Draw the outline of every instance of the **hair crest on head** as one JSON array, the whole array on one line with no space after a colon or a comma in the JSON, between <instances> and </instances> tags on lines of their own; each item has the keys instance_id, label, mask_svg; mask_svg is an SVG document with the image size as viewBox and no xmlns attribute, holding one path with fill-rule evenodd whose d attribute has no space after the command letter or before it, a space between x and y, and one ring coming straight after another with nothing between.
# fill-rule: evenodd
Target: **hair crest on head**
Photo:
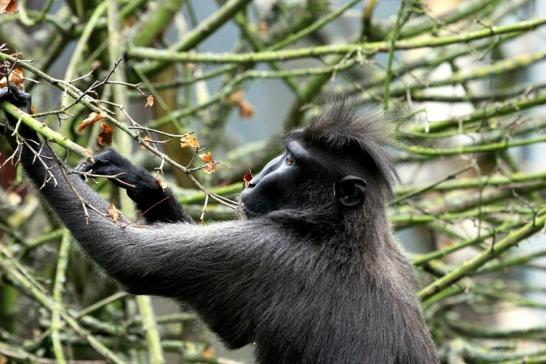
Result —
<instances>
[{"instance_id":1,"label":"hair crest on head","mask_svg":"<svg viewBox=\"0 0 546 364\"><path fill-rule=\"evenodd\" d=\"M389 121L394 117L394 113L388 111L384 113L379 107L370 107L359 109L352 106L345 100L336 99L327 103L319 115L312 119L308 126L303 129L301 133L302 141L307 145L324 150L334 155L348 156L364 166L386 189L391 194L396 175L389 149L395 142L391 135Z\"/></svg>"}]
</instances>

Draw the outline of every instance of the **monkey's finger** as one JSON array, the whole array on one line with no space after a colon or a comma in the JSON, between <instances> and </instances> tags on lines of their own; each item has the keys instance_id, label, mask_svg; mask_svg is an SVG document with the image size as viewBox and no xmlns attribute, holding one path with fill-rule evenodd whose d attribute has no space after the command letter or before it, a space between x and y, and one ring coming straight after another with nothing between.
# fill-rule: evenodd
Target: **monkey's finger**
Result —
<instances>
[{"instance_id":1,"label":"monkey's finger","mask_svg":"<svg viewBox=\"0 0 546 364\"><path fill-rule=\"evenodd\" d=\"M26 112L30 112L31 106L31 98L30 94L18 89L13 83L8 86L0 89L0 100L4 100L10 102L21 109Z\"/></svg>"},{"instance_id":2,"label":"monkey's finger","mask_svg":"<svg viewBox=\"0 0 546 364\"><path fill-rule=\"evenodd\" d=\"M10 101L15 105L19 107L24 108L26 112L27 107L30 111L31 99L31 95L21 90L14 84L9 84L8 89L9 101Z\"/></svg>"},{"instance_id":3,"label":"monkey's finger","mask_svg":"<svg viewBox=\"0 0 546 364\"><path fill-rule=\"evenodd\" d=\"M10 92L8 87L2 87L4 88L0 88L0 99L5 100L7 99Z\"/></svg>"},{"instance_id":4,"label":"monkey's finger","mask_svg":"<svg viewBox=\"0 0 546 364\"><path fill-rule=\"evenodd\" d=\"M85 160L81 162L74 168L74 171L83 179L85 179L85 174L88 173L92 172L93 170L94 163Z\"/></svg>"},{"instance_id":5,"label":"monkey's finger","mask_svg":"<svg viewBox=\"0 0 546 364\"><path fill-rule=\"evenodd\" d=\"M22 103L25 103L29 101L31 97L29 93L27 93L20 89L14 84L10 83L8 87L10 93L13 95L14 99Z\"/></svg>"}]
</instances>

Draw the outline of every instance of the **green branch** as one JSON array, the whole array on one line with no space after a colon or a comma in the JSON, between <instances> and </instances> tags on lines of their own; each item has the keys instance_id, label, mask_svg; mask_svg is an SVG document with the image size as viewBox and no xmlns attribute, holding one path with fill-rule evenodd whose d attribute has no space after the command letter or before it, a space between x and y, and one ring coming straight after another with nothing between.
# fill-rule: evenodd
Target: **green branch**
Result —
<instances>
[{"instance_id":1,"label":"green branch","mask_svg":"<svg viewBox=\"0 0 546 364\"><path fill-rule=\"evenodd\" d=\"M403 130L403 133L411 136L432 137L436 134L443 135L438 133L448 129L458 129L459 133L463 132L465 127L487 120L493 117L503 116L507 115L541 105L546 104L546 93L540 94L533 97L526 98L519 100L511 100L491 106L486 106L469 114L458 117L438 121L425 124L414 124L406 130Z\"/></svg>"},{"instance_id":2,"label":"green branch","mask_svg":"<svg viewBox=\"0 0 546 364\"><path fill-rule=\"evenodd\" d=\"M514 228L522 224L518 222L507 222L502 225L497 227L496 227L487 233L480 233L476 238L465 240L459 243L450 245L443 249L437 250L430 253L425 254L413 257L412 262L415 266L422 266L435 259L440 259L446 257L446 256L462 249L470 246L474 246L488 239L509 231Z\"/></svg>"},{"instance_id":3,"label":"green branch","mask_svg":"<svg viewBox=\"0 0 546 364\"><path fill-rule=\"evenodd\" d=\"M213 33L221 26L235 15L239 11L253 0L229 0L217 11L203 21L194 29L185 35L183 39L169 47L169 52L184 52L196 47L196 46ZM152 64L137 66L138 69L146 75L154 74L165 68L170 62L166 62L165 60L157 59L159 61Z\"/></svg>"},{"instance_id":4,"label":"green branch","mask_svg":"<svg viewBox=\"0 0 546 364\"><path fill-rule=\"evenodd\" d=\"M331 54L364 54L368 55L380 52L388 52L391 48L390 42L373 42L357 44L337 44L287 50L241 53L242 54L225 53L216 54L212 53L181 52L141 47L130 47L127 51L128 56L137 59L157 60L163 62L223 63L245 63L249 62L256 63L263 62L284 61L292 59L323 56ZM394 49L401 50L444 46L452 44L463 43L508 33L521 32L532 30L546 24L546 18L541 18L503 26L493 26L486 29L454 35L450 35L438 37L430 37L398 41L394 43Z\"/></svg>"},{"instance_id":5,"label":"green branch","mask_svg":"<svg viewBox=\"0 0 546 364\"><path fill-rule=\"evenodd\" d=\"M449 180L439 184L430 189L426 191L438 191L445 192L466 189L471 189L489 187L509 187L523 183L534 182L546 182L546 171L540 171L542 172L526 173L517 172L506 176L486 176L475 178L463 178L455 180ZM402 186L396 189L396 195L404 195L419 191L427 187L414 185L412 186Z\"/></svg>"},{"instance_id":6,"label":"green branch","mask_svg":"<svg viewBox=\"0 0 546 364\"><path fill-rule=\"evenodd\" d=\"M385 77L383 97L383 101L384 109L387 110L389 103L390 90L392 73L392 69L394 57L396 41L399 37L401 29L406 22L409 18L412 12L408 10L409 11L404 12L406 5L407 0L402 0L399 7L394 28L391 32L390 37L390 49L388 53L387 67L385 73Z\"/></svg>"},{"instance_id":7,"label":"green branch","mask_svg":"<svg viewBox=\"0 0 546 364\"><path fill-rule=\"evenodd\" d=\"M66 276L66 271L68 260L68 256L71 244L69 233L67 229L63 229L62 237L58 251L57 265L53 287L52 299L57 303L52 308L52 313L50 329L51 329L51 338L55 357L58 363L62 364L66 363L65 357L64 355L59 332L62 328L60 308L62 305L62 294Z\"/></svg>"},{"instance_id":8,"label":"green branch","mask_svg":"<svg viewBox=\"0 0 546 364\"><path fill-rule=\"evenodd\" d=\"M145 15L143 21L138 25L138 30L130 42L136 46L146 46L150 44L163 33L179 10L184 5L185 0L163 0L154 8Z\"/></svg>"},{"instance_id":9,"label":"green branch","mask_svg":"<svg viewBox=\"0 0 546 364\"><path fill-rule=\"evenodd\" d=\"M14 117L44 137L47 141L52 141L84 158L91 158L92 154L90 151L73 142L66 137L54 131L42 123L33 118L32 116L22 111L14 105L3 100L0 104L0 108Z\"/></svg>"},{"instance_id":10,"label":"green branch","mask_svg":"<svg viewBox=\"0 0 546 364\"><path fill-rule=\"evenodd\" d=\"M408 152L418 155L430 157L434 157L460 155L474 153L496 152L509 149L510 148L546 142L546 136L539 136L539 137L517 140L506 140L498 142L476 145L468 145L470 146L461 145L456 147L446 148L441 148L435 147L431 148L415 145L398 145L403 149Z\"/></svg>"},{"instance_id":11,"label":"green branch","mask_svg":"<svg viewBox=\"0 0 546 364\"><path fill-rule=\"evenodd\" d=\"M468 81L486 78L492 76L497 76L504 75L508 72L512 72L516 70L525 68L533 64L546 59L546 51L540 50L533 53L523 54L510 58L501 60L489 65L480 66L467 70L457 72L447 78L428 81L420 80L412 84L403 83L399 83L388 90L388 95L394 97L412 95L420 90L429 90L436 87L448 86L463 83ZM386 96L387 94L378 92L367 92L361 97L360 102L368 102L376 99L381 95ZM387 74L381 78L387 82Z\"/></svg>"},{"instance_id":12,"label":"green branch","mask_svg":"<svg viewBox=\"0 0 546 364\"><path fill-rule=\"evenodd\" d=\"M419 291L418 296L425 300L436 294L447 287L455 283L464 277L472 273L489 261L497 257L505 251L517 245L523 240L529 237L544 228L546 221L546 214L543 209L533 220L520 229L513 231L504 238L494 244L491 248L484 251L478 255L465 262L444 276L438 279Z\"/></svg>"},{"instance_id":13,"label":"green branch","mask_svg":"<svg viewBox=\"0 0 546 364\"><path fill-rule=\"evenodd\" d=\"M14 281L40 304L48 310L52 312L57 309L62 319L76 332L82 337L99 353L112 362L118 364L126 363L99 341L90 333L79 325L78 322L65 311L64 307L60 306L49 296L36 286L29 277L33 276L27 272L20 272L13 264L6 248L0 242L0 267L9 279Z\"/></svg>"}]
</instances>

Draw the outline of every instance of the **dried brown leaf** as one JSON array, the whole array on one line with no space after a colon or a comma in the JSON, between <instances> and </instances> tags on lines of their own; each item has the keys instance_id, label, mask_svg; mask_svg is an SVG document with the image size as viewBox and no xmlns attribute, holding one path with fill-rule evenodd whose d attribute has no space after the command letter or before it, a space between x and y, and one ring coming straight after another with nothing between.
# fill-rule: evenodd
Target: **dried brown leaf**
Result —
<instances>
[{"instance_id":1,"label":"dried brown leaf","mask_svg":"<svg viewBox=\"0 0 546 364\"><path fill-rule=\"evenodd\" d=\"M248 170L243 176L243 181L244 185L243 188L247 188L249 184L253 177L253 176L250 170Z\"/></svg>"},{"instance_id":2,"label":"dried brown leaf","mask_svg":"<svg viewBox=\"0 0 546 364\"><path fill-rule=\"evenodd\" d=\"M148 95L146 101L145 108L152 108L154 106L155 100L153 96L154 95Z\"/></svg>"},{"instance_id":3,"label":"dried brown leaf","mask_svg":"<svg viewBox=\"0 0 546 364\"><path fill-rule=\"evenodd\" d=\"M180 145L182 149L188 147L198 150L200 146L198 140L193 133L188 133L181 137L180 141Z\"/></svg>"},{"instance_id":4,"label":"dried brown leaf","mask_svg":"<svg viewBox=\"0 0 546 364\"><path fill-rule=\"evenodd\" d=\"M216 170L217 163L213 161L208 163L207 163L203 170L205 174L211 174L215 172Z\"/></svg>"},{"instance_id":5,"label":"dried brown leaf","mask_svg":"<svg viewBox=\"0 0 546 364\"><path fill-rule=\"evenodd\" d=\"M254 114L254 109L251 103L244 98L244 91L240 90L228 96L228 101L238 108L240 117L245 118L251 118Z\"/></svg>"},{"instance_id":6,"label":"dried brown leaf","mask_svg":"<svg viewBox=\"0 0 546 364\"><path fill-rule=\"evenodd\" d=\"M246 100L244 100L238 105L239 111L239 113L240 117L245 118L251 118L254 114L254 109L251 103Z\"/></svg>"},{"instance_id":7,"label":"dried brown leaf","mask_svg":"<svg viewBox=\"0 0 546 364\"><path fill-rule=\"evenodd\" d=\"M17 10L17 4L16 0L0 0L0 14L12 14L16 12Z\"/></svg>"},{"instance_id":8,"label":"dried brown leaf","mask_svg":"<svg viewBox=\"0 0 546 364\"><path fill-rule=\"evenodd\" d=\"M108 123L102 122L101 121L100 128L101 126L101 131L97 137L97 141L99 145L104 146L108 146L112 144L113 138L113 134L114 130Z\"/></svg>"},{"instance_id":9,"label":"dried brown leaf","mask_svg":"<svg viewBox=\"0 0 546 364\"><path fill-rule=\"evenodd\" d=\"M9 78L9 82L14 84L18 87L22 87L24 79L23 73L23 69L19 67L15 67L11 73L10 71Z\"/></svg>"},{"instance_id":10,"label":"dried brown leaf","mask_svg":"<svg viewBox=\"0 0 546 364\"><path fill-rule=\"evenodd\" d=\"M203 153L198 156L203 160L203 161L207 163L212 162L213 162L213 157L211 152L209 151L210 152Z\"/></svg>"},{"instance_id":11,"label":"dried brown leaf","mask_svg":"<svg viewBox=\"0 0 546 364\"><path fill-rule=\"evenodd\" d=\"M111 203L108 208L107 212L107 216L113 221L117 223L118 222L120 221L121 216L120 212L113 203Z\"/></svg>"},{"instance_id":12,"label":"dried brown leaf","mask_svg":"<svg viewBox=\"0 0 546 364\"><path fill-rule=\"evenodd\" d=\"M85 119L79 123L78 128L78 132L81 132L86 128L103 119L104 119L105 115L101 113L91 112L86 119Z\"/></svg>"},{"instance_id":13,"label":"dried brown leaf","mask_svg":"<svg viewBox=\"0 0 546 364\"><path fill-rule=\"evenodd\" d=\"M215 355L215 349L211 346L208 347L208 348L203 351L201 355L202 355L203 359L210 360L214 359Z\"/></svg>"},{"instance_id":14,"label":"dried brown leaf","mask_svg":"<svg viewBox=\"0 0 546 364\"><path fill-rule=\"evenodd\" d=\"M227 97L228 101L234 105L236 105L241 102L244 98L244 91L240 90L231 94Z\"/></svg>"},{"instance_id":15,"label":"dried brown leaf","mask_svg":"<svg viewBox=\"0 0 546 364\"><path fill-rule=\"evenodd\" d=\"M260 36L264 37L268 36L269 32L269 25L267 21L263 20L261 20L258 24L258 32L260 35Z\"/></svg>"},{"instance_id":16,"label":"dried brown leaf","mask_svg":"<svg viewBox=\"0 0 546 364\"><path fill-rule=\"evenodd\" d=\"M19 88L21 88L24 80L23 71L20 67L15 67L9 74L9 75L8 79L10 84L14 84ZM5 77L0 78L0 88L3 88L8 86L8 82Z\"/></svg>"}]
</instances>

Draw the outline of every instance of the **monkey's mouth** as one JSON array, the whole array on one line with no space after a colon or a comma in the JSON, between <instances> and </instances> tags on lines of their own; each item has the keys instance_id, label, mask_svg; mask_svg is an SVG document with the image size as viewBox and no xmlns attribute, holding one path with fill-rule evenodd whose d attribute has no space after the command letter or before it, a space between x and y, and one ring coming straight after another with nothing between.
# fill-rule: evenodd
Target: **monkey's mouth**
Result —
<instances>
[{"instance_id":1,"label":"monkey's mouth","mask_svg":"<svg viewBox=\"0 0 546 364\"><path fill-rule=\"evenodd\" d=\"M239 204L239 210L244 214L246 218L251 218L257 216L257 213L256 213L249 208L245 203L241 201Z\"/></svg>"},{"instance_id":2,"label":"monkey's mouth","mask_svg":"<svg viewBox=\"0 0 546 364\"><path fill-rule=\"evenodd\" d=\"M264 207L259 204L253 204L245 203L243 198L242 197L239 203L239 209L245 216L248 219L254 218L263 215L264 213L262 209Z\"/></svg>"}]
</instances>

